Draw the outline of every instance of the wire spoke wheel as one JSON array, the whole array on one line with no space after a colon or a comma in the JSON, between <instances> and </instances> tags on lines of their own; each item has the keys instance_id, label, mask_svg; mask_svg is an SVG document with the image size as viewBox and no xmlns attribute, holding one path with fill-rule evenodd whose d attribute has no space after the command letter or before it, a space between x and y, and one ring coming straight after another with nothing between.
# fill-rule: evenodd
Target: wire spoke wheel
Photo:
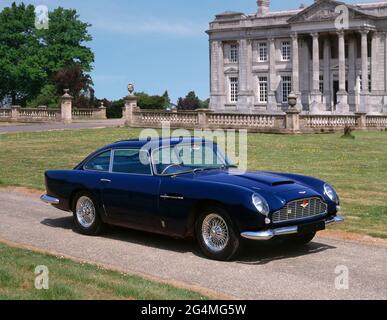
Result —
<instances>
[{"instance_id":1,"label":"wire spoke wheel","mask_svg":"<svg viewBox=\"0 0 387 320\"><path fill-rule=\"evenodd\" d=\"M230 238L229 230L226 222L220 215L216 214L209 214L204 220L202 224L202 235L204 242L210 251L215 252L220 252L224 250L227 246L229 242Z\"/></svg>"},{"instance_id":2,"label":"wire spoke wheel","mask_svg":"<svg viewBox=\"0 0 387 320\"><path fill-rule=\"evenodd\" d=\"M93 202L90 198L86 196L83 196L78 199L76 207L76 216L79 223L82 227L87 229L91 227L94 223L96 218L96 210Z\"/></svg>"}]
</instances>

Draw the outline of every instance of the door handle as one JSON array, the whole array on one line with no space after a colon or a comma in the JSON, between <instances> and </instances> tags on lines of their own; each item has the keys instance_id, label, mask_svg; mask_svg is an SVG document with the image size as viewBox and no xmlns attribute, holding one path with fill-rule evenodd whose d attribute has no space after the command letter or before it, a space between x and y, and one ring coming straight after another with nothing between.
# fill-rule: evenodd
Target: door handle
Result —
<instances>
[{"instance_id":1,"label":"door handle","mask_svg":"<svg viewBox=\"0 0 387 320\"><path fill-rule=\"evenodd\" d=\"M111 183L111 180L109 179L100 179L100 182L105 183Z\"/></svg>"}]
</instances>

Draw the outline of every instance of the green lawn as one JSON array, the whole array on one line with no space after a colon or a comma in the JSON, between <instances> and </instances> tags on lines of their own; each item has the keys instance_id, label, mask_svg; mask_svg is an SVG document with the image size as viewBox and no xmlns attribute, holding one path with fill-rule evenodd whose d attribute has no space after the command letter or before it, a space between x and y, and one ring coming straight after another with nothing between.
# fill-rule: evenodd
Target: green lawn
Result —
<instances>
[{"instance_id":1,"label":"green lawn","mask_svg":"<svg viewBox=\"0 0 387 320\"><path fill-rule=\"evenodd\" d=\"M65 259L15 248L0 244L0 300L43 299L67 300L72 299L80 300L97 299L106 299L110 300L119 299L158 300L198 300L209 299L198 293L164 284L149 281L139 277L107 270L88 264L82 264ZM49 273L49 290L35 290L35 268L41 265L48 267Z\"/></svg>"},{"instance_id":2,"label":"green lawn","mask_svg":"<svg viewBox=\"0 0 387 320\"><path fill-rule=\"evenodd\" d=\"M361 233L383 238L387 238L387 132L355 132L356 139L342 139L340 134L314 135L299 135L295 136L262 134L249 134L248 143L248 163L250 169L291 172L315 176L325 180L332 184L338 191L342 200L342 213L346 218L346 223L335 227L344 230ZM115 128L113 129L79 130L52 132L10 134L0 135L0 184L44 189L43 180L43 172L48 169L68 169L73 167L92 151L104 145L121 139L138 137L139 129Z\"/></svg>"}]
</instances>

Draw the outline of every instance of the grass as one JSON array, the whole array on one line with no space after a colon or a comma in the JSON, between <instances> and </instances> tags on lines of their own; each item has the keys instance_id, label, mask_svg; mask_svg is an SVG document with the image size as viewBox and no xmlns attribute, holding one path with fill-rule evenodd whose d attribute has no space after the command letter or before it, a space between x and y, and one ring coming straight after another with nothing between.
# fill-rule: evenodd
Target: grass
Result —
<instances>
[{"instance_id":1,"label":"grass","mask_svg":"<svg viewBox=\"0 0 387 320\"><path fill-rule=\"evenodd\" d=\"M105 299L112 300L118 299L155 300L203 300L208 298L198 293L164 284L149 281L139 277L111 271L89 264L82 264L66 259L15 248L0 244L0 300L52 300L73 300ZM49 271L49 290L35 290L35 268L41 265L47 266Z\"/></svg>"},{"instance_id":2,"label":"grass","mask_svg":"<svg viewBox=\"0 0 387 320\"><path fill-rule=\"evenodd\" d=\"M387 132L354 132L355 139L341 139L342 134L312 135L300 135L294 136L262 134L248 134L248 165L250 169L299 173L318 177L329 182L338 190L342 201L342 213L346 218L346 223L335 227L339 229L383 238L387 238ZM0 185L5 186L10 185L44 189L43 172L48 169L68 169L72 168L92 151L106 144L121 139L138 137L140 129L115 128L113 129L75 130L53 132L6 134L0 135Z\"/></svg>"}]
</instances>

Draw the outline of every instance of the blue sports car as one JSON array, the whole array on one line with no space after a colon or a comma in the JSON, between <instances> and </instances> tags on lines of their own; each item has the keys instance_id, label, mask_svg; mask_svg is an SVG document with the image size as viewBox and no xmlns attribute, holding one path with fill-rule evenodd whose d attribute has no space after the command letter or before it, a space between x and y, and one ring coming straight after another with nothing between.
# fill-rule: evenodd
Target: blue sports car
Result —
<instances>
[{"instance_id":1,"label":"blue sports car","mask_svg":"<svg viewBox=\"0 0 387 320\"><path fill-rule=\"evenodd\" d=\"M64 171L49 171L45 172L46 192L41 199L59 209L73 213L75 225L81 234L96 235L101 233L105 225L116 225L180 238L195 237L204 255L212 259L221 260L231 260L236 256L244 239L263 241L278 237L299 245L309 243L319 231L331 224L342 222L343 218L337 215L340 208L340 200L335 190L328 184L316 178L294 174L265 172L260 171L246 172L239 171L230 161L217 144L211 141L190 137L150 140L129 140L117 142L100 149L89 156L72 170Z\"/></svg>"}]
</instances>

